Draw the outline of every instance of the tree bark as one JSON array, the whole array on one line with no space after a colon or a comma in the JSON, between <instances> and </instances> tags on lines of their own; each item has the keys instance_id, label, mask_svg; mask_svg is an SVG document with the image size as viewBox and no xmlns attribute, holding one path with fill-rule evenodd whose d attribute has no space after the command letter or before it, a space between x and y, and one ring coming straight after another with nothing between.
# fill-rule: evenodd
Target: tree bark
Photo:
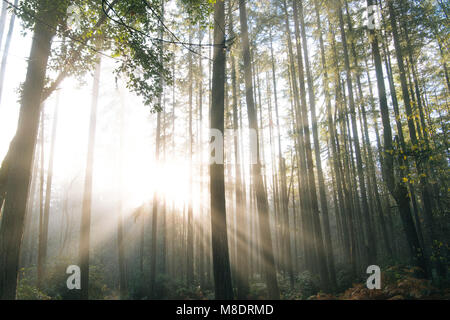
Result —
<instances>
[{"instance_id":1,"label":"tree bark","mask_svg":"<svg viewBox=\"0 0 450 320\"><path fill-rule=\"evenodd\" d=\"M262 261L261 260L267 286L269 299L279 299L280 295L276 275L276 270L273 252L273 248L269 217L269 212L267 196L262 177L261 170L261 162L259 152L259 143L257 118L253 96L252 69L247 21L247 13L245 3L239 2L241 34L243 50L244 72L248 118L250 130L253 130L257 137L256 150L251 151L256 153L257 162L252 165L252 173L256 196L259 221L259 226Z\"/></svg>"},{"instance_id":2,"label":"tree bark","mask_svg":"<svg viewBox=\"0 0 450 320\"><path fill-rule=\"evenodd\" d=\"M383 126L384 149L383 176L388 188L399 206L400 215L406 235L411 255L416 264L426 272L426 263L423 251L420 245L411 215L410 210L408 191L402 182L396 182L394 172L394 152L392 134L389 116L389 112L387 102L381 58L378 45L378 36L374 29L369 31L372 49L372 53L375 65L378 89L379 100ZM373 5L373 0L367 0L367 6ZM400 155L399 159L402 159L402 155Z\"/></svg>"},{"instance_id":3,"label":"tree bark","mask_svg":"<svg viewBox=\"0 0 450 320\"><path fill-rule=\"evenodd\" d=\"M124 140L125 128L125 103L123 99L123 93L119 91L120 97L120 111L119 148L119 157L118 170L119 180L118 178L119 186L118 206L117 211L117 238L118 254L119 276L119 285L120 299L126 299L128 295L128 290L126 272L125 250L124 235L123 218L122 214L123 208L123 198L122 200L123 190L122 186L123 184Z\"/></svg>"},{"instance_id":4,"label":"tree bark","mask_svg":"<svg viewBox=\"0 0 450 320\"><path fill-rule=\"evenodd\" d=\"M152 227L151 236L150 269L150 273L149 282L150 290L149 294L153 296L155 291L156 271L157 250L157 246L158 220L158 206L159 202L158 191L156 188L153 193L152 208ZM161 111L158 111L157 116L157 124L155 136L155 161L157 166L161 165L160 160L161 136ZM161 4L161 14L162 20L159 27L159 35L162 39L163 35L164 3L163 1ZM161 41L160 46L159 58L161 65L163 62L163 44ZM162 104L162 96L163 92L162 91L158 93L158 107L161 108ZM159 80L161 83L161 90L163 90L163 80L161 76Z\"/></svg>"},{"instance_id":5,"label":"tree bark","mask_svg":"<svg viewBox=\"0 0 450 320\"><path fill-rule=\"evenodd\" d=\"M193 87L192 83L193 79L193 71L192 54L190 51L188 54L189 76L188 74L189 80L189 127L188 131L189 137L189 172L190 170L189 179L189 186L190 184L189 193L188 205L187 238L187 281L188 285L193 284L194 278L194 244L193 211L192 186L192 181L193 169L192 165L193 147L193 118L192 120L193 114ZM189 27L189 43L193 42L192 41L192 32Z\"/></svg>"},{"instance_id":6,"label":"tree bark","mask_svg":"<svg viewBox=\"0 0 450 320\"><path fill-rule=\"evenodd\" d=\"M300 94L299 111L300 119L304 133L304 144L306 156L307 173L308 179L309 200L311 219L313 234L313 249L316 259L314 260L313 269L318 270L321 281L321 286L324 290L328 290L330 284L328 267L326 259L325 250L323 242L322 229L320 221L317 193L315 182L314 164L313 164L311 143L306 96L307 95L305 81L304 66L301 46L300 25L299 27L297 1L293 1L294 7L294 20L297 51L298 74L300 86Z\"/></svg>"},{"instance_id":7,"label":"tree bark","mask_svg":"<svg viewBox=\"0 0 450 320\"><path fill-rule=\"evenodd\" d=\"M43 216L42 227L42 232L39 237L38 262L38 270L41 270L41 273L38 273L38 282L40 285L42 280L45 275L45 266L47 255L49 218L50 210L50 204L52 189L54 154L55 150L56 136L58 121L59 99L59 92L58 94L54 112L53 117L53 125L51 139L51 144L49 156L49 162L46 183L45 199Z\"/></svg>"},{"instance_id":8,"label":"tree bark","mask_svg":"<svg viewBox=\"0 0 450 320\"><path fill-rule=\"evenodd\" d=\"M308 86L308 91L312 126L315 156L317 173L319 185L319 190L320 202L322 213L324 231L325 249L328 264L328 268L330 279L330 284L332 289L335 290L337 286L332 243L329 219L328 207L321 159L319 137L315 104L314 83L312 77L308 54L309 54L307 42L303 9L303 1L298 1L299 14L304 58L305 60L305 67ZM296 8L297 1L294 0L294 12L297 11ZM318 27L319 32L321 32L320 25Z\"/></svg>"},{"instance_id":9,"label":"tree bark","mask_svg":"<svg viewBox=\"0 0 450 320\"><path fill-rule=\"evenodd\" d=\"M356 117L355 104L353 92L353 84L348 51L347 37L345 32L341 0L339 0L338 14L344 54L344 63L346 71L346 78L349 101L351 120L351 124L356 158L357 172L361 198L355 201L362 201L362 209L364 216L365 223L364 224L366 237L364 246L367 248L367 262L369 265L376 262L376 251L375 238L369 215L369 206L367 200L367 196L363 166L361 153L359 136L357 128Z\"/></svg>"},{"instance_id":10,"label":"tree bark","mask_svg":"<svg viewBox=\"0 0 450 320\"><path fill-rule=\"evenodd\" d=\"M29 184L31 179L31 169L39 121L41 96L45 81L47 63L49 58L54 30L41 24L35 26L26 78L23 87L20 112L16 135L11 144L13 148L9 157L11 161L7 167L6 191L0 235L0 299L14 299L16 294L17 279L19 258L25 218ZM50 23L55 21L53 6L45 8L47 4L41 4L38 10L38 16Z\"/></svg>"},{"instance_id":11,"label":"tree bark","mask_svg":"<svg viewBox=\"0 0 450 320\"><path fill-rule=\"evenodd\" d=\"M214 163L210 164L211 223L212 250L213 260L213 268L215 288L215 299L232 299L233 295L228 247L227 230L225 198L224 169L223 160L222 163ZM223 1L216 1L214 8L214 43L219 44L223 44L223 47L217 46L214 47L212 89L210 119L210 128L220 131L223 136L224 130L224 94L226 66L225 35L222 30L225 28L225 7Z\"/></svg>"},{"instance_id":12,"label":"tree bark","mask_svg":"<svg viewBox=\"0 0 450 320\"><path fill-rule=\"evenodd\" d=\"M85 179L80 232L79 260L81 275L81 283L80 298L86 301L89 297L89 278L90 248L91 207L92 205L92 185L93 177L94 157L95 141L96 137L97 113L100 80L101 64L101 55L97 54L96 60L97 59L94 77L93 90L91 106L89 133Z\"/></svg>"},{"instance_id":13,"label":"tree bark","mask_svg":"<svg viewBox=\"0 0 450 320\"><path fill-rule=\"evenodd\" d=\"M236 210L237 232L237 249L239 258L236 262L237 280L237 299L246 299L249 292L249 265L247 257L249 253L248 246L247 231L248 233L247 219L245 212L246 203L245 200L245 188L243 188L241 168L242 162L240 151L239 137L237 133L239 129L239 124L238 120L239 116L238 111L238 105L237 96L238 98L237 86L236 65L234 52L232 51L230 55L231 57L231 73L232 95L233 123L233 129L235 130L234 141L235 173L236 180L235 183ZM233 19L230 9L229 18L229 23L230 37L233 38L235 36L233 28ZM231 5L228 6L231 10Z\"/></svg>"}]
</instances>

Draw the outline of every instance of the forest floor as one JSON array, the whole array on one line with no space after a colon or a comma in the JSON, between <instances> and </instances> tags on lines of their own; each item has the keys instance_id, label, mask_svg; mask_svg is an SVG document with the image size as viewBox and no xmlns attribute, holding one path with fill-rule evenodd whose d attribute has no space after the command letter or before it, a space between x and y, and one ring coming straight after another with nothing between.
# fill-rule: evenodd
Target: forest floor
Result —
<instances>
[{"instance_id":1,"label":"forest floor","mask_svg":"<svg viewBox=\"0 0 450 320\"><path fill-rule=\"evenodd\" d=\"M450 300L450 288L447 281L441 281L439 287L432 284L431 280L421 279L415 276L415 269L413 268L396 265L388 268L383 271L381 277L381 289L368 289L365 283L357 283L343 292L335 295L322 293L309 297L309 299L318 300Z\"/></svg>"},{"instance_id":2,"label":"forest floor","mask_svg":"<svg viewBox=\"0 0 450 320\"><path fill-rule=\"evenodd\" d=\"M303 272L295 277L294 286L290 286L290 279L284 275L278 276L281 299L286 300L431 300L450 300L450 280L446 279L433 284L430 280L418 278L415 274L417 270L413 267L401 265L395 265L382 269L381 275L381 289L368 289L364 279L354 281L344 269L338 269L337 275L338 287L335 293L325 293L319 290L319 279L308 272ZM35 268L21 269L21 278L19 282L17 298L21 300L53 300L76 299L73 290L67 290L65 283L66 274L58 266L54 266L49 273L48 277L41 289L37 288L35 278L36 274ZM206 287L203 291L199 285L187 286L184 281L175 281L166 276L161 275L157 277L155 298L159 299L178 300L214 300L214 292L212 287ZM107 281L101 275L102 267L92 267L89 290L91 299L118 300L120 296L117 289L111 288L106 285ZM248 300L266 300L266 286L261 277L251 279ZM129 281L129 299L141 300L149 299L146 288L140 287L133 281Z\"/></svg>"}]
</instances>

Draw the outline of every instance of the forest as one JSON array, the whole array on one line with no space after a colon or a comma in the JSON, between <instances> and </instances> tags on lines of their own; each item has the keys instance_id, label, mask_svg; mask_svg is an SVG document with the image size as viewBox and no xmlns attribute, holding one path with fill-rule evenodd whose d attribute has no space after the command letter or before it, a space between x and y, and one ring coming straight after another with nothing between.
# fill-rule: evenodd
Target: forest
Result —
<instances>
[{"instance_id":1,"label":"forest","mask_svg":"<svg viewBox=\"0 0 450 320\"><path fill-rule=\"evenodd\" d=\"M0 0L0 300L341 300L450 300L450 152L449 2L440 0ZM372 274L378 276L371 287Z\"/></svg>"}]
</instances>

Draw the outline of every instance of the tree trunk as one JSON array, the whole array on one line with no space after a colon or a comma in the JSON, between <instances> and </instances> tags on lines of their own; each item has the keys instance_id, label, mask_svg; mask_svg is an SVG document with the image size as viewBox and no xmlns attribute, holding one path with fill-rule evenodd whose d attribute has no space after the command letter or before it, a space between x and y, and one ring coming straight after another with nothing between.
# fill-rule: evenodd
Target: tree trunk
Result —
<instances>
[{"instance_id":1,"label":"tree trunk","mask_svg":"<svg viewBox=\"0 0 450 320\"><path fill-rule=\"evenodd\" d=\"M203 59L201 56L198 57L199 71L200 76L198 82L198 95L199 103L198 101L199 123L199 130L198 137L200 173L200 191L199 216L200 216L199 223L199 277L201 288L204 289L206 284L205 281L205 247L204 216L203 191L204 187L203 178L204 174L203 155L204 155L203 148L204 144L203 139L203 68L202 59ZM203 42L202 41L203 35L203 31L199 29L199 43Z\"/></svg>"},{"instance_id":2,"label":"tree trunk","mask_svg":"<svg viewBox=\"0 0 450 320\"><path fill-rule=\"evenodd\" d=\"M81 275L81 283L80 298L86 301L89 297L89 278L90 248L91 206L92 208L92 187L93 175L94 157L95 141L96 137L97 113L100 80L101 64L101 55L97 54L97 60L95 70L94 78L92 99L90 119L89 134L86 169L84 188L80 234L79 259Z\"/></svg>"},{"instance_id":3,"label":"tree trunk","mask_svg":"<svg viewBox=\"0 0 450 320\"><path fill-rule=\"evenodd\" d=\"M365 223L364 224L367 239L362 238L365 242L364 244L367 249L367 262L369 265L376 262L376 249L375 238L369 215L369 206L367 200L367 195L362 160L359 137L356 120L355 101L354 102L352 76L350 66L346 33L344 27L344 23L342 10L342 6L340 3L338 10L340 29L343 44L344 58L346 73L347 86L351 118L351 122L356 158L357 172L360 191L360 195L362 203L362 209L364 216ZM359 202L361 200L357 199L355 200ZM348 26L351 26L350 22Z\"/></svg>"},{"instance_id":4,"label":"tree trunk","mask_svg":"<svg viewBox=\"0 0 450 320\"><path fill-rule=\"evenodd\" d=\"M315 102L314 85L312 77L308 54L309 54L307 42L303 9L303 1L298 1L299 12L301 31L303 50L308 88L309 99L311 114L312 127L314 143L314 148L319 187L320 202L321 206L323 220L325 247L326 257L327 257L330 279L330 284L332 289L335 290L337 286L332 243L326 194L320 151L319 135L317 122ZM296 8L297 1L294 0L294 12L297 11ZM318 27L319 32L321 32L320 25Z\"/></svg>"},{"instance_id":5,"label":"tree trunk","mask_svg":"<svg viewBox=\"0 0 450 320\"><path fill-rule=\"evenodd\" d=\"M249 292L249 283L248 279L249 275L249 266L247 257L249 253L248 246L247 232L248 232L247 220L245 208L246 204L245 199L245 187L243 189L241 168L242 162L240 151L240 147L239 138L237 134L239 127L238 101L236 66L234 52L231 52L231 59L232 104L233 112L233 129L235 130L234 141L235 173L236 180L235 183L236 210L236 216L237 226L236 230L237 236L237 249L239 258L236 262L237 280L237 299L246 299ZM233 29L233 20L231 12L229 15L229 22L230 36L232 39L235 35Z\"/></svg>"},{"instance_id":6,"label":"tree trunk","mask_svg":"<svg viewBox=\"0 0 450 320\"><path fill-rule=\"evenodd\" d=\"M39 154L40 148L35 148L35 153L33 159L33 164L31 185L29 195L27 202L27 209L25 226L24 235L23 241L25 241L24 248L21 252L21 262L19 267L24 267L31 266L35 240L34 237L35 224L33 222L35 205L35 201L37 194L36 190L38 189L39 178Z\"/></svg>"},{"instance_id":7,"label":"tree trunk","mask_svg":"<svg viewBox=\"0 0 450 320\"><path fill-rule=\"evenodd\" d=\"M152 207L152 223L151 240L150 273L149 281L150 291L150 295L153 296L155 292L156 269L157 251L157 247L158 219L158 206L159 202L158 191L159 190L155 189L153 194ZM155 161L157 166L161 165L160 164L161 132L161 111L159 110L157 114L157 124L155 136ZM160 38L163 38L164 9L164 0L161 3L161 20L159 28L159 34ZM162 104L162 99L164 82L162 76L159 79L161 87L161 92L158 93L158 107L161 108ZM163 64L163 42L160 42L159 55L160 64Z\"/></svg>"},{"instance_id":8,"label":"tree trunk","mask_svg":"<svg viewBox=\"0 0 450 320\"><path fill-rule=\"evenodd\" d=\"M188 54L189 76L189 129L189 172L190 170L189 179L189 184L188 215L188 222L187 239L187 281L188 285L193 284L194 276L194 245L193 212L192 185L192 181L193 169L192 165L193 147L193 113L193 87L192 83L193 79L193 71L192 54L190 51ZM189 43L193 42L192 41L192 33L189 29Z\"/></svg>"},{"instance_id":9,"label":"tree trunk","mask_svg":"<svg viewBox=\"0 0 450 320\"><path fill-rule=\"evenodd\" d=\"M419 242L410 211L409 198L407 188L400 182L396 182L394 172L393 142L387 102L381 58L378 45L378 36L374 29L369 31L372 49L372 53L375 65L378 88L378 93L381 113L384 131L383 133L385 154L383 164L383 177L391 193L399 206L400 215L406 235L411 255L416 264L426 272L426 264L422 249ZM367 6L373 5L373 0L367 0ZM401 171L402 177L404 172Z\"/></svg>"},{"instance_id":10,"label":"tree trunk","mask_svg":"<svg viewBox=\"0 0 450 320\"><path fill-rule=\"evenodd\" d=\"M324 290L328 290L330 285L328 268L322 234L322 228L320 222L318 202L315 181L314 166L312 156L311 141L309 125L308 114L306 99L306 91L304 69L303 59L301 46L300 31L298 16L297 2L294 0L294 17L295 33L297 49L297 59L299 75L300 91L299 113L305 138L304 144L306 156L309 196L311 220L313 233L313 244L312 249L315 253L315 258L313 266L313 270L318 270L321 281L321 286Z\"/></svg>"},{"instance_id":11,"label":"tree trunk","mask_svg":"<svg viewBox=\"0 0 450 320\"><path fill-rule=\"evenodd\" d=\"M215 299L232 299L233 295L228 247L225 196L224 171L224 166L223 161L220 163L214 163L210 164L210 182L211 204L211 230L214 280L215 286ZM217 1L214 6L214 43L218 44L221 43L224 47L214 46L212 90L210 118L210 128L221 131L223 137L224 129L224 94L226 65L225 38L223 31L225 27L225 7L223 1Z\"/></svg>"},{"instance_id":12,"label":"tree trunk","mask_svg":"<svg viewBox=\"0 0 450 320\"><path fill-rule=\"evenodd\" d=\"M378 213L379 218L380 222L383 239L384 246L388 257L393 257L393 252L391 246L391 242L387 228L384 216L384 212L378 187L376 174L375 161L375 157L370 143L369 134L367 115L363 104L362 109L363 125L364 129L367 148L368 156L368 163L370 175L370 179L372 180L372 187L375 197L375 209ZM372 112L375 108L374 103L375 105L372 89L372 85L370 75L367 64L367 61L365 61L369 90L369 95ZM377 142L379 141L378 134L378 129L376 124L375 132L376 130ZM382 162L382 158L380 158L380 163Z\"/></svg>"},{"instance_id":13,"label":"tree trunk","mask_svg":"<svg viewBox=\"0 0 450 320\"><path fill-rule=\"evenodd\" d=\"M41 262L42 256L39 255L39 244L43 233L44 207L45 200L44 196L45 194L44 190L45 172L45 120L44 122L45 114L45 110L42 106L43 109L41 113L39 130L40 132L40 174L39 181L40 185L39 190L39 209L38 232L38 242L37 265L37 285L39 289L41 286L41 281L43 277L43 264L39 262Z\"/></svg>"},{"instance_id":14,"label":"tree trunk","mask_svg":"<svg viewBox=\"0 0 450 320\"><path fill-rule=\"evenodd\" d=\"M7 11L9 4L5 1L3 1L2 8L0 15L0 44L2 43L4 32L5 27L7 18Z\"/></svg>"},{"instance_id":15,"label":"tree trunk","mask_svg":"<svg viewBox=\"0 0 450 320\"><path fill-rule=\"evenodd\" d=\"M123 99L123 93L119 91L120 97L120 111L119 152L118 174L119 176L118 183L119 181L119 194L118 198L117 219L117 236L118 254L119 276L119 285L120 299L126 299L128 295L127 281L126 272L125 249L123 225L123 218L122 214L123 208L123 201L122 197L123 193L123 187L122 189L123 181L124 144L125 122L125 103Z\"/></svg>"},{"instance_id":16,"label":"tree trunk","mask_svg":"<svg viewBox=\"0 0 450 320\"><path fill-rule=\"evenodd\" d=\"M4 82L5 75L10 46L13 33L14 30L15 18L16 17L14 12L12 12L11 15L8 31L6 40L4 48L3 55L0 68L0 104L1 104ZM18 4L18 0L15 0L14 5L15 6L19 5ZM6 4L4 1L4 6L6 6ZM1 40L0 43L1 45Z\"/></svg>"},{"instance_id":17,"label":"tree trunk","mask_svg":"<svg viewBox=\"0 0 450 320\"><path fill-rule=\"evenodd\" d=\"M20 113L16 135L11 143L12 149L8 157L11 161L7 167L6 193L0 232L0 299L15 299L16 291L19 258L25 218L29 184L31 179L31 168L39 122L41 94L44 87L47 63L50 54L52 38L55 32L50 28L41 24L35 26L26 78L23 86ZM46 8L40 4L37 15L50 23L55 20L53 7Z\"/></svg>"},{"instance_id":18,"label":"tree trunk","mask_svg":"<svg viewBox=\"0 0 450 320\"><path fill-rule=\"evenodd\" d=\"M50 203L52 190L53 170L54 156L54 152L56 140L56 134L58 122L59 98L59 91L57 95L57 100L53 116L53 125L51 139L51 144L49 156L49 163L46 182L45 201L44 207L42 229L42 233L40 233L39 240L38 265L38 270L41 270L41 273L38 273L38 284L41 284L42 279L45 275L45 266L47 255L49 218L50 208Z\"/></svg>"},{"instance_id":19,"label":"tree trunk","mask_svg":"<svg viewBox=\"0 0 450 320\"><path fill-rule=\"evenodd\" d=\"M252 175L256 190L257 205L259 217L260 237L260 241L262 248L261 254L263 259L262 264L265 275L269 298L274 299L279 299L280 295L276 275L276 270L273 252L273 248L271 232L270 228L268 203L266 191L264 187L261 171L261 164L259 152L259 143L257 118L253 96L252 71L252 67L250 55L250 48L247 21L247 15L245 3L241 2L239 3L242 43L243 49L244 71L247 107L249 126L250 130L253 130L257 137L256 150L251 151L256 153L257 163L252 165Z\"/></svg>"},{"instance_id":20,"label":"tree trunk","mask_svg":"<svg viewBox=\"0 0 450 320\"><path fill-rule=\"evenodd\" d=\"M312 268L314 253L312 249L313 240L313 235L310 216L310 210L308 182L307 178L308 174L306 167L306 161L303 123L302 125L301 117L298 105L300 102L300 96L298 90L292 42L286 1L283 1L285 19L286 37L287 35L289 61L290 67L290 82L294 99L293 103L295 107L292 114L295 118L294 130L297 139L296 146L296 150L298 154L297 158L299 163L297 172L298 176L298 185L300 194L304 195L304 197L300 197L300 201L302 224L302 240L305 264L306 269L312 270Z\"/></svg>"},{"instance_id":21,"label":"tree trunk","mask_svg":"<svg viewBox=\"0 0 450 320\"><path fill-rule=\"evenodd\" d=\"M279 168L281 180L281 198L282 212L284 212L287 218L287 222L289 221L289 201L287 191L287 183L285 161L283 157L282 150L281 136L279 116L278 99L277 91L276 70L273 48L272 41L272 34L270 30L270 48L271 54L272 76L273 87L275 107L275 113L277 130L278 144L278 154ZM288 242L288 247L287 251L288 255L288 271L290 275L291 287L294 285L294 270L292 264L292 260L290 246L290 241L291 237L290 232L290 227L288 223L287 225L287 233L286 237Z\"/></svg>"}]
</instances>

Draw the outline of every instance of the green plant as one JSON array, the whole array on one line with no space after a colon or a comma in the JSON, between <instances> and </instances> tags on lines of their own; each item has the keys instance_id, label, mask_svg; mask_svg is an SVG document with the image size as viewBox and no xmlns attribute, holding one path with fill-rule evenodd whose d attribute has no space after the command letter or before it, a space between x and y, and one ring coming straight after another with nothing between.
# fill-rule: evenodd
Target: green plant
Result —
<instances>
[{"instance_id":1,"label":"green plant","mask_svg":"<svg viewBox=\"0 0 450 320\"><path fill-rule=\"evenodd\" d=\"M32 282L31 277L33 270L30 268L25 269L23 267L20 271L20 279L18 283L17 290L17 300L49 300L52 298L47 295L42 291L37 288Z\"/></svg>"}]
</instances>

